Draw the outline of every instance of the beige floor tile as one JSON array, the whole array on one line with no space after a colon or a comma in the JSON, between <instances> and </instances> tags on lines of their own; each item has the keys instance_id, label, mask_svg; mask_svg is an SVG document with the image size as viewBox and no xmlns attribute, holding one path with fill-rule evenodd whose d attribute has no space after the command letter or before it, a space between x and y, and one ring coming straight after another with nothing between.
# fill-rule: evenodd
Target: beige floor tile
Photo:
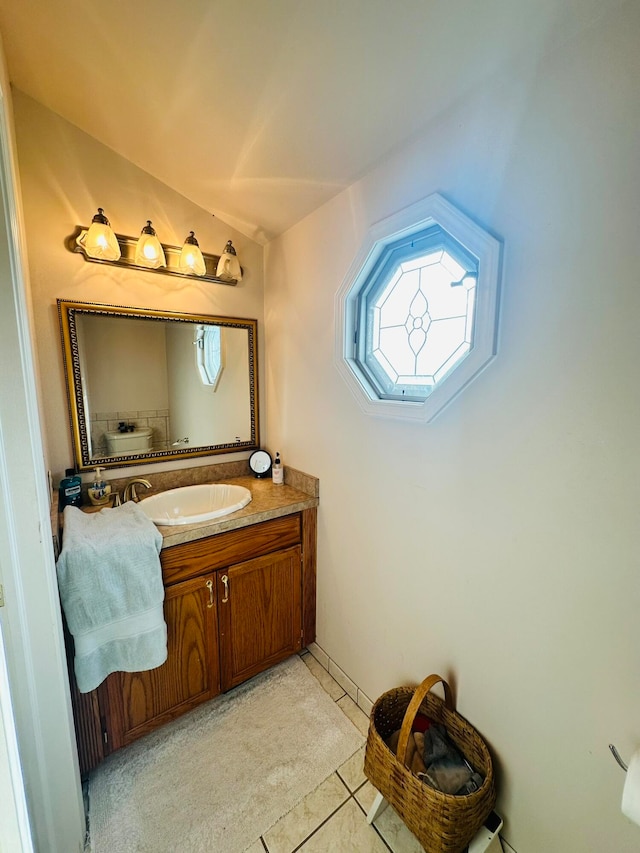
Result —
<instances>
[{"instance_id":1,"label":"beige floor tile","mask_svg":"<svg viewBox=\"0 0 640 853\"><path fill-rule=\"evenodd\" d=\"M423 848L416 838L406 826L398 815L390 805L384 811L375 821L375 825L377 829L394 853L424 853Z\"/></svg>"},{"instance_id":2,"label":"beige floor tile","mask_svg":"<svg viewBox=\"0 0 640 853\"><path fill-rule=\"evenodd\" d=\"M345 692L341 686L337 683L313 656L310 654L303 657L304 662L315 677L317 678L321 685L334 701L344 696Z\"/></svg>"},{"instance_id":3,"label":"beige floor tile","mask_svg":"<svg viewBox=\"0 0 640 853\"><path fill-rule=\"evenodd\" d=\"M360 731L365 737L368 733L369 719L366 715L349 696L345 696L337 701L338 705Z\"/></svg>"},{"instance_id":4,"label":"beige floor tile","mask_svg":"<svg viewBox=\"0 0 640 853\"><path fill-rule=\"evenodd\" d=\"M375 820L375 825L380 834L394 853L423 853L423 849L414 835L410 832L392 807L388 806ZM356 799L367 815L378 792L369 781L354 794Z\"/></svg>"},{"instance_id":5,"label":"beige floor tile","mask_svg":"<svg viewBox=\"0 0 640 853\"><path fill-rule=\"evenodd\" d=\"M312 836L300 847L300 853L327 853L327 851L340 851L340 853L388 853L387 848L374 829L366 823L365 816L353 799L350 799Z\"/></svg>"},{"instance_id":6,"label":"beige floor tile","mask_svg":"<svg viewBox=\"0 0 640 853\"><path fill-rule=\"evenodd\" d=\"M319 825L348 798L349 794L341 780L334 773L264 834L263 837L270 853L290 853Z\"/></svg>"},{"instance_id":7,"label":"beige floor tile","mask_svg":"<svg viewBox=\"0 0 640 853\"><path fill-rule=\"evenodd\" d=\"M245 850L244 853L264 853L264 848L262 843L259 838L257 841L253 843L250 847Z\"/></svg>"},{"instance_id":8,"label":"beige floor tile","mask_svg":"<svg viewBox=\"0 0 640 853\"><path fill-rule=\"evenodd\" d=\"M364 760L364 753L365 747L363 747L338 768L338 773L348 787L351 792L356 791L366 780L363 770Z\"/></svg>"},{"instance_id":9,"label":"beige floor tile","mask_svg":"<svg viewBox=\"0 0 640 853\"><path fill-rule=\"evenodd\" d=\"M366 813L368 813L378 792L368 780L365 785L360 788L354 795L359 804L360 804Z\"/></svg>"}]
</instances>

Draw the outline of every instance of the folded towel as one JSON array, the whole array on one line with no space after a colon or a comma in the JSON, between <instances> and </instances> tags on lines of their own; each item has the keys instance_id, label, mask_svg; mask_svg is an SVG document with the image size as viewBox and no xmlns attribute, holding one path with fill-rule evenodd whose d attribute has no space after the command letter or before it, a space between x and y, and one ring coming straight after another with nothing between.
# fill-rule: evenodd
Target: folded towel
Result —
<instances>
[{"instance_id":1,"label":"folded towel","mask_svg":"<svg viewBox=\"0 0 640 853\"><path fill-rule=\"evenodd\" d=\"M64 510L63 547L57 562L58 585L68 626L76 644L74 666L79 692L86 693L94 689L111 673L117 671L132 672L153 669L165 662L167 655L167 630L163 612L164 591L159 554L163 538L153 523L135 503L127 502L121 507L104 509L97 513L86 513L69 505Z\"/></svg>"}]
</instances>

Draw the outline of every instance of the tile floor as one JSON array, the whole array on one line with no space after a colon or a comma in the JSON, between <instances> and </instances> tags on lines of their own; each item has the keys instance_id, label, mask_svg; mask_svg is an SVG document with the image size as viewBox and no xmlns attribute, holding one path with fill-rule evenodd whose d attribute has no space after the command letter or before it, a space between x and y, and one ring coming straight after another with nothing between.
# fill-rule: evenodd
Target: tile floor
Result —
<instances>
[{"instance_id":1,"label":"tile floor","mask_svg":"<svg viewBox=\"0 0 640 853\"><path fill-rule=\"evenodd\" d=\"M363 774L364 747L342 765L314 791L266 832L263 837L254 843L246 853L325 853L330 850L340 853L424 853L422 848L390 806L381 814L373 826L366 824L366 815L373 801L376 791ZM338 683L307 651L301 657L327 692L365 736L368 729L368 717Z\"/></svg>"},{"instance_id":2,"label":"tile floor","mask_svg":"<svg viewBox=\"0 0 640 853\"><path fill-rule=\"evenodd\" d=\"M391 807L387 807L372 826L366 823L366 816L377 793L363 773L364 746L343 764L314 791L307 795L294 809L284 816L248 849L247 853L368 853L424 853L422 847ZM329 673L308 651L301 654L302 659L326 691L365 736L368 730L369 718ZM514 851L505 845L505 850Z\"/></svg>"}]
</instances>

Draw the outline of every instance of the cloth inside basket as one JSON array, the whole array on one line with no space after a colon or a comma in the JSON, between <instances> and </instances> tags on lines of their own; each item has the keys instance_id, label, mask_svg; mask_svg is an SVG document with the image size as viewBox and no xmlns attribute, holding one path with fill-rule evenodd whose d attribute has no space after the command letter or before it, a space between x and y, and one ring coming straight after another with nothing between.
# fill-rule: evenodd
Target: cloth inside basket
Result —
<instances>
[{"instance_id":1,"label":"cloth inside basket","mask_svg":"<svg viewBox=\"0 0 640 853\"><path fill-rule=\"evenodd\" d=\"M485 778L473 768L455 745L442 725L432 723L426 727L424 732L414 731L410 735L404 764L426 784L444 793L459 795L469 794L479 789ZM396 730L386 741L392 752L397 752L400 730Z\"/></svg>"}]
</instances>

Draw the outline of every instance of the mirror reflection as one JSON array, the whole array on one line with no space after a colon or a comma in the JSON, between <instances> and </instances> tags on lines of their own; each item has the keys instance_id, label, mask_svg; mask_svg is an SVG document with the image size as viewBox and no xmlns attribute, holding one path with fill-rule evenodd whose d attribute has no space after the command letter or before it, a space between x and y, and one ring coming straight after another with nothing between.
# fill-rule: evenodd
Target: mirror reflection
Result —
<instances>
[{"instance_id":1,"label":"mirror reflection","mask_svg":"<svg viewBox=\"0 0 640 853\"><path fill-rule=\"evenodd\" d=\"M151 460L255 448L258 444L256 402L255 347L256 321L63 302L59 303L76 459L81 469L102 465L128 465Z\"/></svg>"}]
</instances>

